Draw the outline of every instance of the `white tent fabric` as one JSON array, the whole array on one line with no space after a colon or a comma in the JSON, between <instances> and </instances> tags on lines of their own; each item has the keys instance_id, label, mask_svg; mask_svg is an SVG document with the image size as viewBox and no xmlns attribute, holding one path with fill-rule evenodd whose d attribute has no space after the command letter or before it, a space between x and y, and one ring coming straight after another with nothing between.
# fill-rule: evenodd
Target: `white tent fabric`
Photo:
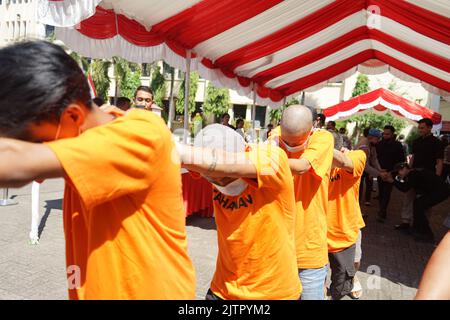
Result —
<instances>
[{"instance_id":1,"label":"white tent fabric","mask_svg":"<svg viewBox=\"0 0 450 320\"><path fill-rule=\"evenodd\" d=\"M282 104L284 99L295 95L302 91L311 91L324 86L330 81L339 81L357 71L369 74L389 72L403 80L417 82L431 92L446 97L450 96L450 0L369 0L320 0L316 1L298 0L268 0L263 2L254 0L224 0L219 2L210 0L177 0L173 1L143 0L128 1L122 0L58 0L41 1L39 13L41 21L58 26L56 36L72 49L83 55L95 58L107 58L117 55L137 63L148 62L163 59L174 67L185 70L184 58L186 50L193 50L191 68L217 85L234 89L250 98L254 82L257 94L257 103L276 107ZM366 65L365 61L374 59L383 62L377 66Z\"/></svg>"}]
</instances>

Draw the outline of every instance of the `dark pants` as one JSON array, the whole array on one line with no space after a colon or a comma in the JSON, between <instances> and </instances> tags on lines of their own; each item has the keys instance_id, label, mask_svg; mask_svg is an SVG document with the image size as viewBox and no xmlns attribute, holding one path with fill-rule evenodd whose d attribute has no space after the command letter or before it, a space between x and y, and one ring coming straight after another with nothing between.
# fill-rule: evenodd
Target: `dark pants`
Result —
<instances>
[{"instance_id":1,"label":"dark pants","mask_svg":"<svg viewBox=\"0 0 450 320\"><path fill-rule=\"evenodd\" d=\"M354 264L355 256L355 249L356 247L355 244L350 247L342 251L335 253L329 253L329 257L331 273L331 282L330 289L331 295L333 300L339 300L345 296L351 293L353 286L353 279L356 272Z\"/></svg>"},{"instance_id":2,"label":"dark pants","mask_svg":"<svg viewBox=\"0 0 450 320\"><path fill-rule=\"evenodd\" d=\"M444 181L447 181L447 177L448 179L450 176L450 164L444 164L443 170L442 177Z\"/></svg>"},{"instance_id":3,"label":"dark pants","mask_svg":"<svg viewBox=\"0 0 450 320\"><path fill-rule=\"evenodd\" d=\"M365 202L370 202L371 200L371 194L373 186L373 179L365 172L363 172L363 173L360 184L359 192L359 196L360 204L363 204L365 200ZM364 190L364 184L365 186L365 193Z\"/></svg>"},{"instance_id":4,"label":"dark pants","mask_svg":"<svg viewBox=\"0 0 450 320\"><path fill-rule=\"evenodd\" d=\"M212 292L211 289L208 289L208 291L205 297L205 300L211 300L215 301L219 300L223 300Z\"/></svg>"},{"instance_id":5,"label":"dark pants","mask_svg":"<svg viewBox=\"0 0 450 320\"><path fill-rule=\"evenodd\" d=\"M386 218L387 214L387 209L389 204L393 186L393 184L388 182L383 181L381 178L377 178L379 193L379 205L380 207L379 212L379 216L382 218Z\"/></svg>"},{"instance_id":6,"label":"dark pants","mask_svg":"<svg viewBox=\"0 0 450 320\"><path fill-rule=\"evenodd\" d=\"M428 219L426 215L427 210L445 200L449 197L449 192L441 192L437 194L428 194L417 196L414 201L413 210L413 214L414 218L413 225L414 230L418 233L425 236L434 236L430 227Z\"/></svg>"}]
</instances>

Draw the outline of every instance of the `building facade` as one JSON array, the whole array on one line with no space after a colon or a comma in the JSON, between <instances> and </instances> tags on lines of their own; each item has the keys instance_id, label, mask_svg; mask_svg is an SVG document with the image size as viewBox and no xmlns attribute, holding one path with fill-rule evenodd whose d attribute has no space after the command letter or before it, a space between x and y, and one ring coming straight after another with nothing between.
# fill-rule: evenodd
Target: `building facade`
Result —
<instances>
[{"instance_id":1,"label":"building facade","mask_svg":"<svg viewBox=\"0 0 450 320\"><path fill-rule=\"evenodd\" d=\"M46 26L37 21L37 8L38 0L0 0L0 47L11 43L27 39L41 39L46 37Z\"/></svg>"}]
</instances>

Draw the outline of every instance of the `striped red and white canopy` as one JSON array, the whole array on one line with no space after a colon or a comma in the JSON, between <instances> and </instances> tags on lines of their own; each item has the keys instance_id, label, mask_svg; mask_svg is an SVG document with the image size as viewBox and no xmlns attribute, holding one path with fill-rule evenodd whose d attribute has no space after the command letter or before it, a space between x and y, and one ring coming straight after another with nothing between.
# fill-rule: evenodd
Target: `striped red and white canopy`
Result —
<instances>
[{"instance_id":1,"label":"striped red and white canopy","mask_svg":"<svg viewBox=\"0 0 450 320\"><path fill-rule=\"evenodd\" d=\"M384 113L388 111L392 111L393 115L401 118L405 118L413 122L418 121L423 118L427 118L431 119L436 130L440 130L442 126L442 116L438 113L383 88L380 88L375 90L358 96L325 109L324 114L328 120L346 119L358 113L364 113L370 111L374 111L378 113Z\"/></svg>"},{"instance_id":2,"label":"striped red and white canopy","mask_svg":"<svg viewBox=\"0 0 450 320\"><path fill-rule=\"evenodd\" d=\"M38 12L41 22L56 26L56 36L72 49L83 55L94 58L108 58L116 55L140 63L163 59L174 67L185 70L185 58L188 51L192 54L191 70L197 70L201 76L220 86L232 88L244 95L251 96L252 89L256 91L258 104L276 106L300 92L317 90L330 82L341 81L357 71L367 74L391 73L395 76L407 81L419 82L430 92L446 97L450 96L450 0L218 0L132 0L45 0L40 2Z\"/></svg>"}]
</instances>

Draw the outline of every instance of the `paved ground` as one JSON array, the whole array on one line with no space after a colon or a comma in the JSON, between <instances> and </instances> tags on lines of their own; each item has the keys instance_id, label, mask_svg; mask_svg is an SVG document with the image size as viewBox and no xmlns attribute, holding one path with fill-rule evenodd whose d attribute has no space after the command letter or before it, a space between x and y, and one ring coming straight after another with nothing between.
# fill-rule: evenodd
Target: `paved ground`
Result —
<instances>
[{"instance_id":1,"label":"paved ground","mask_svg":"<svg viewBox=\"0 0 450 320\"><path fill-rule=\"evenodd\" d=\"M61 203L63 184L62 180L50 180L41 185L41 207L42 217L40 225L41 235L40 245L28 245L28 235L30 228L30 198L31 186L10 190L10 195L20 202L17 206L0 207L0 299L67 299L64 254L64 237L63 233ZM363 235L363 254L362 267L358 275L364 288L364 299L412 299L424 268L434 248L430 245L417 243L408 237L394 230L392 226L399 221L399 211L402 195L394 189L388 220L383 225L375 221L377 206L376 200L372 200L372 206L363 208L369 215ZM203 299L214 271L217 248L215 225L213 218L202 218L194 216L187 219L189 251L196 267L197 281L197 298ZM444 234L445 230L442 225L444 218L450 211L450 199L433 209L433 229L440 240Z\"/></svg>"}]
</instances>

